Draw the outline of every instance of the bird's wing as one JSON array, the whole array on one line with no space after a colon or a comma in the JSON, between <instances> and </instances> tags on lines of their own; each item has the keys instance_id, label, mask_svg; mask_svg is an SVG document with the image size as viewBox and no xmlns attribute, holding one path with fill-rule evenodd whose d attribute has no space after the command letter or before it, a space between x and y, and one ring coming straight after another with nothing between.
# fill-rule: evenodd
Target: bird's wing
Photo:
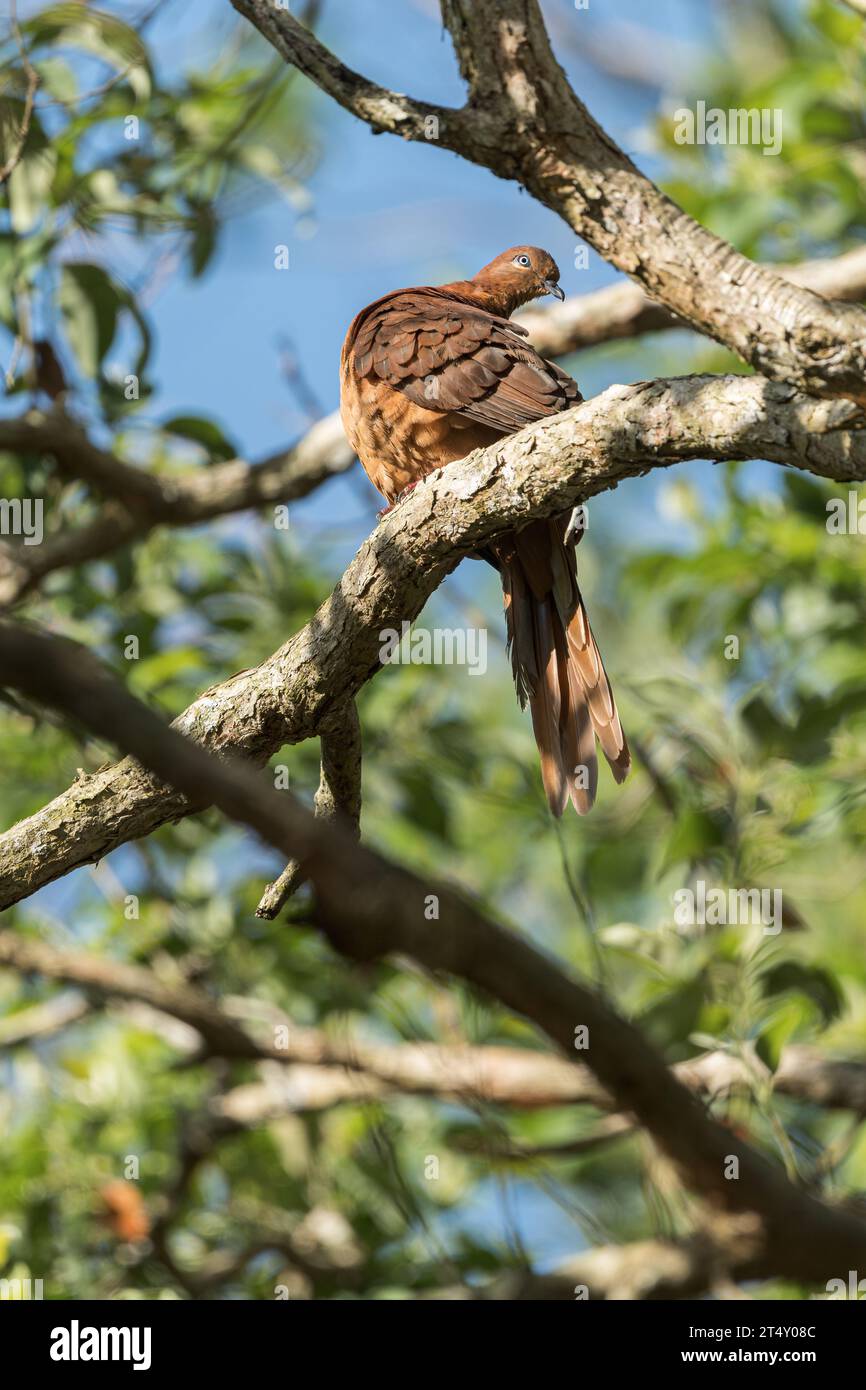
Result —
<instances>
[{"instance_id":1,"label":"bird's wing","mask_svg":"<svg viewBox=\"0 0 866 1390\"><path fill-rule=\"evenodd\" d=\"M347 346L349 360L357 378L380 379L421 407L460 416L507 435L535 420L567 408L583 399L575 382L558 367L542 358L525 340L525 329L474 304L431 289L397 291L367 308L354 323Z\"/></svg>"}]
</instances>

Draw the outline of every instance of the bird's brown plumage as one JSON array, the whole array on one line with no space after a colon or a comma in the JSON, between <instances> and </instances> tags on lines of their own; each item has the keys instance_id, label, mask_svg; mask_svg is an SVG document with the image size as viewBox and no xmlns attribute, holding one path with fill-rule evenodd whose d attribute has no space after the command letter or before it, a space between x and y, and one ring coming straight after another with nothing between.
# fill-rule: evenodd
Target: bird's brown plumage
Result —
<instances>
[{"instance_id":1,"label":"bird's brown plumage","mask_svg":"<svg viewBox=\"0 0 866 1390\"><path fill-rule=\"evenodd\" d=\"M546 293L558 293L558 269L549 254L534 247L515 247L496 258L472 279L439 286L397 290L372 303L354 319L344 343L341 364L341 412L345 430L370 479L390 503L427 474L542 417L558 412L582 400L577 384L557 366L541 358L509 315L521 304ZM569 798L581 815L593 805L597 778L596 737L618 782L626 776L631 760L610 687L578 588L573 544L567 539L568 518L538 521L493 542L489 548L502 576L510 653L520 703L529 701L548 803L560 816Z\"/></svg>"}]
</instances>

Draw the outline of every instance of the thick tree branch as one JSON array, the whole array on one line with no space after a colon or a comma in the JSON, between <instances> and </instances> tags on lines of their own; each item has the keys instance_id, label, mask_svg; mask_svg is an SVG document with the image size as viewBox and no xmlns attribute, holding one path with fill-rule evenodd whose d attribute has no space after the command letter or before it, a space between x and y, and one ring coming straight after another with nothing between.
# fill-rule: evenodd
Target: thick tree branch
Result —
<instances>
[{"instance_id":1,"label":"thick tree branch","mask_svg":"<svg viewBox=\"0 0 866 1390\"><path fill-rule=\"evenodd\" d=\"M498 533L526 524L533 517L556 514L633 476L689 458L736 459L765 458L847 483L866 478L866 436L850 428L856 413L853 406L805 398L784 387L755 378L690 377L615 387L570 411L540 422L429 477L379 523L328 599L305 628L258 667L240 673L203 694L175 721L178 728L217 752L233 751L261 765L284 744L315 736L323 720L379 670L380 632L415 618L432 592L461 558ZM0 837L0 909L74 868L195 809L194 803L167 789L128 760L80 779L40 811Z\"/></svg>"},{"instance_id":2,"label":"thick tree branch","mask_svg":"<svg viewBox=\"0 0 866 1390\"><path fill-rule=\"evenodd\" d=\"M532 342L545 357L557 357L612 341L630 339L643 333L686 328L690 326L648 295L633 281L624 281L587 294L569 297L562 303L524 309L516 317L528 329ZM788 265L765 265L765 269L785 280L811 290L825 298L857 303L866 299L866 247L859 247L840 256Z\"/></svg>"},{"instance_id":3,"label":"thick tree branch","mask_svg":"<svg viewBox=\"0 0 866 1390\"><path fill-rule=\"evenodd\" d=\"M461 113L439 106L414 100L369 81L340 62L315 36L306 26L286 10L280 10L268 0L231 0L234 8L251 21L287 62L295 66L346 109L369 125L375 133L386 132L395 133L414 140L436 138L430 134L431 129L440 129L444 123L455 128L463 119ZM439 125L432 127L424 123L431 119Z\"/></svg>"},{"instance_id":4,"label":"thick tree branch","mask_svg":"<svg viewBox=\"0 0 866 1390\"><path fill-rule=\"evenodd\" d=\"M0 659L12 687L56 706L129 750L157 777L167 780L196 802L213 804L288 855L296 854L315 889L317 923L340 953L361 961L404 953L428 969L459 977L535 1023L566 1055L573 1056L576 1031L586 1029L590 1043L580 1057L618 1104L648 1130L689 1187L707 1201L721 1232L735 1219L750 1223L746 1264L749 1274L779 1274L810 1280L825 1279L842 1268L856 1268L866 1256L866 1224L845 1211L828 1206L789 1184L783 1173L713 1120L691 1093L679 1084L650 1043L593 991L563 974L555 963L523 939L488 918L444 884L428 884L358 844L342 826L315 817L287 793L279 794L252 770L235 761L214 759L136 700L79 646L1 623ZM423 910L432 888L440 899L439 921L429 922ZM737 1160L737 1180L729 1180L731 1157ZM37 960L41 944L27 943Z\"/></svg>"},{"instance_id":5,"label":"thick tree branch","mask_svg":"<svg viewBox=\"0 0 866 1390\"><path fill-rule=\"evenodd\" d=\"M600 127L574 93L553 54L537 0L442 0L442 8L470 94L468 104L458 111L432 107L380 88L347 68L292 16L264 0L232 0L283 56L343 106L378 131L387 130L413 140L431 140L523 186L557 213L610 263L640 283L647 293L690 325L725 344L766 376L815 394L845 396L866 405L866 310L835 302L831 304L755 264L692 219L645 177Z\"/></svg>"}]
</instances>

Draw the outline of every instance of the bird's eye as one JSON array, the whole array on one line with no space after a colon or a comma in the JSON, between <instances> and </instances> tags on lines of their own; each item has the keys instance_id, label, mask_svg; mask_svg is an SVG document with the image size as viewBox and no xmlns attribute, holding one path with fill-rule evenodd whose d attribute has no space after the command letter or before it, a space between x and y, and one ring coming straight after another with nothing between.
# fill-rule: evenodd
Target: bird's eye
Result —
<instances>
[{"instance_id":1,"label":"bird's eye","mask_svg":"<svg viewBox=\"0 0 866 1390\"><path fill-rule=\"evenodd\" d=\"M520 254L514 258L514 263L522 267L530 267L530 259L528 255L524 254Z\"/></svg>"}]
</instances>

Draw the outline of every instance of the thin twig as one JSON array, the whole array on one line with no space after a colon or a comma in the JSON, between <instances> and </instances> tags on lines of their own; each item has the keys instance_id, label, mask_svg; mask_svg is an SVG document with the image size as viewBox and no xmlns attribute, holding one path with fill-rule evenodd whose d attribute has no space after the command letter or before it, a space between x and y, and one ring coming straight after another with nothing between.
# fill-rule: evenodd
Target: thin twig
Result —
<instances>
[{"instance_id":1,"label":"thin twig","mask_svg":"<svg viewBox=\"0 0 866 1390\"><path fill-rule=\"evenodd\" d=\"M27 83L21 125L10 156L0 168L0 184L4 183L19 163L28 136L34 105L35 95L39 79L38 74L32 65L17 20L17 0L10 0L10 23L19 51L23 68L27 77Z\"/></svg>"},{"instance_id":2,"label":"thin twig","mask_svg":"<svg viewBox=\"0 0 866 1390\"><path fill-rule=\"evenodd\" d=\"M314 815L332 821L341 819L355 836L359 835L359 821L361 805L361 730L355 701L351 700L328 721L321 731L321 763L320 784L314 800ZM273 920L305 880L301 865L292 858L277 880L267 886L256 910L256 917Z\"/></svg>"}]
</instances>

